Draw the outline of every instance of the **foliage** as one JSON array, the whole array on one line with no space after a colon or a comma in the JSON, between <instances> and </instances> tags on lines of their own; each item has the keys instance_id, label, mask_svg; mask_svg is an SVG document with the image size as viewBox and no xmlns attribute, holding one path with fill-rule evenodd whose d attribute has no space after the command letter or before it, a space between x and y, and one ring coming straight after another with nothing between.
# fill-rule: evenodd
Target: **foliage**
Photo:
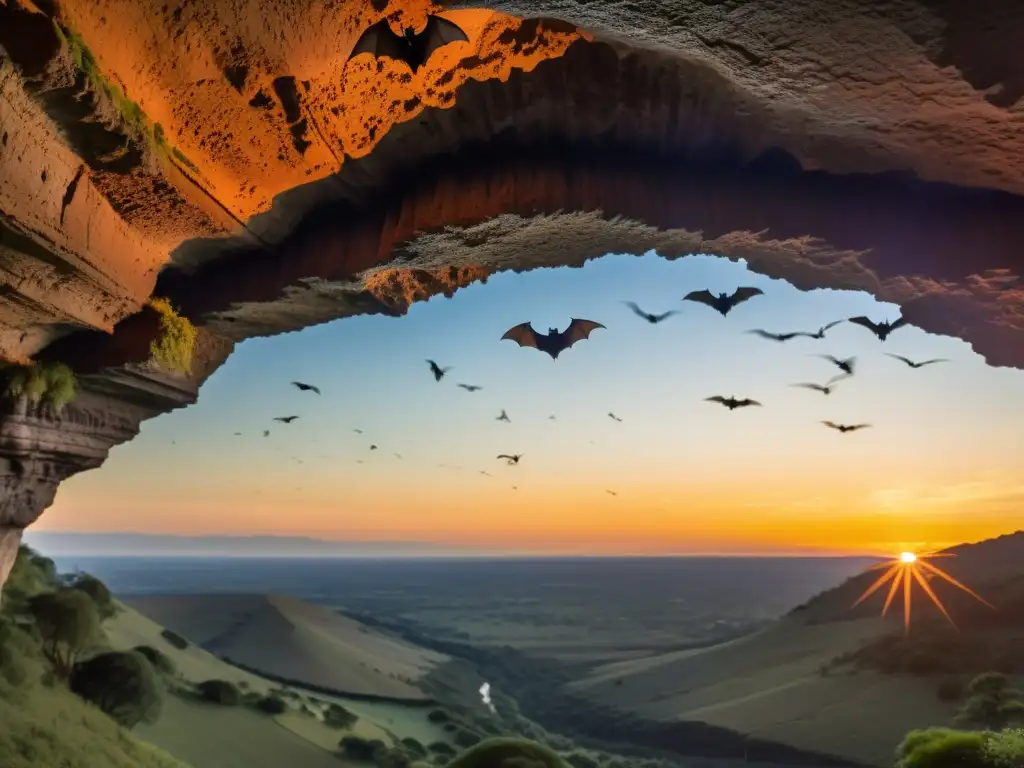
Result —
<instances>
[{"instance_id":1,"label":"foliage","mask_svg":"<svg viewBox=\"0 0 1024 768\"><path fill-rule=\"evenodd\" d=\"M454 733L453 738L454 742L459 746L464 748L471 747L481 742L481 737L476 733L467 729L460 729Z\"/></svg>"},{"instance_id":2,"label":"foliage","mask_svg":"<svg viewBox=\"0 0 1024 768\"><path fill-rule=\"evenodd\" d=\"M574 768L598 768L599 764L596 760L585 754L577 752L575 752L568 755L564 756L565 761Z\"/></svg>"},{"instance_id":3,"label":"foliage","mask_svg":"<svg viewBox=\"0 0 1024 768\"><path fill-rule=\"evenodd\" d=\"M234 684L228 681L216 679L212 679L196 684L196 691L203 700L209 702L227 706L234 706L240 704L242 700L241 692Z\"/></svg>"},{"instance_id":4,"label":"foliage","mask_svg":"<svg viewBox=\"0 0 1024 768\"><path fill-rule=\"evenodd\" d=\"M427 716L428 720L433 723L444 723L449 722L451 718L449 713L441 709L432 709Z\"/></svg>"},{"instance_id":5,"label":"foliage","mask_svg":"<svg viewBox=\"0 0 1024 768\"><path fill-rule=\"evenodd\" d=\"M376 747L373 753L373 761L378 768L409 768L411 761L410 757L404 752L398 749L390 749L383 745Z\"/></svg>"},{"instance_id":6,"label":"foliage","mask_svg":"<svg viewBox=\"0 0 1024 768\"><path fill-rule=\"evenodd\" d=\"M41 361L23 365L11 366L4 371L7 384L6 396L17 399L25 396L32 405L41 403L56 413L60 413L66 405L73 400L77 392L78 381L70 366L57 362Z\"/></svg>"},{"instance_id":7,"label":"foliage","mask_svg":"<svg viewBox=\"0 0 1024 768\"><path fill-rule=\"evenodd\" d=\"M89 574L82 573L75 576L68 585L69 587L83 592L89 596L95 604L101 620L113 617L116 613L116 608L113 597L108 587L100 580Z\"/></svg>"},{"instance_id":8,"label":"foliage","mask_svg":"<svg viewBox=\"0 0 1024 768\"><path fill-rule=\"evenodd\" d=\"M1018 662L1019 650L1015 648L1015 641L1001 640L995 635L987 636L963 633L936 623L923 623L908 635L901 632L887 634L870 641L856 651L837 657L827 666L832 667L850 664L859 669L870 669L886 674L908 674L917 676L975 674L984 670L1011 670Z\"/></svg>"},{"instance_id":9,"label":"foliage","mask_svg":"<svg viewBox=\"0 0 1024 768\"><path fill-rule=\"evenodd\" d=\"M13 565L3 588L3 598L2 609L5 614L20 613L27 609L28 600L38 594L56 589L59 583L55 565L51 559L39 555L26 545L21 544Z\"/></svg>"},{"instance_id":10,"label":"foliage","mask_svg":"<svg viewBox=\"0 0 1024 768\"><path fill-rule=\"evenodd\" d=\"M38 681L43 671L42 660L35 642L32 637L9 617L0 616L0 681L15 687L27 686Z\"/></svg>"},{"instance_id":11,"label":"foliage","mask_svg":"<svg viewBox=\"0 0 1024 768\"><path fill-rule=\"evenodd\" d=\"M130 729L141 722L152 723L158 719L163 704L155 670L144 656L135 652L110 651L76 664L70 677L69 684L71 691L92 703L125 728Z\"/></svg>"},{"instance_id":12,"label":"foliage","mask_svg":"<svg viewBox=\"0 0 1024 768\"><path fill-rule=\"evenodd\" d=\"M458 752L449 743L441 741L437 741L430 744L428 748L430 752L444 756L454 756Z\"/></svg>"},{"instance_id":13,"label":"foliage","mask_svg":"<svg viewBox=\"0 0 1024 768\"><path fill-rule=\"evenodd\" d=\"M188 319L179 315L165 298L151 298L147 305L160 315L160 333L150 344L150 358L154 364L168 371L187 375L191 372L198 332Z\"/></svg>"},{"instance_id":14,"label":"foliage","mask_svg":"<svg viewBox=\"0 0 1024 768\"><path fill-rule=\"evenodd\" d=\"M400 740L401 745L411 753L418 757L425 757L427 754L427 750L421 742L412 737L405 737Z\"/></svg>"},{"instance_id":15,"label":"foliage","mask_svg":"<svg viewBox=\"0 0 1024 768\"><path fill-rule=\"evenodd\" d=\"M449 763L449 768L567 768L567 764L554 752L541 744L523 739L509 738L494 738L482 742L465 751Z\"/></svg>"},{"instance_id":16,"label":"foliage","mask_svg":"<svg viewBox=\"0 0 1024 768\"><path fill-rule=\"evenodd\" d=\"M1011 688L1009 680L1006 675L995 672L987 672L979 675L972 680L967 687L968 698L957 713L956 720L958 724L975 725L990 728L1002 728L1013 723L1024 722L1024 704L1021 692Z\"/></svg>"},{"instance_id":17,"label":"foliage","mask_svg":"<svg viewBox=\"0 0 1024 768\"><path fill-rule=\"evenodd\" d=\"M147 645L139 645L132 650L144 657L152 666L157 672L167 675L174 675L177 671L176 667L172 659L162 652L157 649Z\"/></svg>"},{"instance_id":18,"label":"foliage","mask_svg":"<svg viewBox=\"0 0 1024 768\"><path fill-rule=\"evenodd\" d=\"M61 679L67 679L79 655L93 646L101 636L100 619L94 602L86 593L72 588L65 587L53 592L39 594L30 599L28 608L40 637L42 653L52 666L55 674Z\"/></svg>"},{"instance_id":19,"label":"foliage","mask_svg":"<svg viewBox=\"0 0 1024 768\"><path fill-rule=\"evenodd\" d=\"M989 734L983 750L985 758L989 763L997 768L1019 768L1024 765L1024 728L1015 728L1013 729L1005 729L998 733Z\"/></svg>"},{"instance_id":20,"label":"foliage","mask_svg":"<svg viewBox=\"0 0 1024 768\"><path fill-rule=\"evenodd\" d=\"M186 639L174 632L168 629L163 629L160 636L171 645L180 650L186 650L190 645Z\"/></svg>"},{"instance_id":21,"label":"foliage","mask_svg":"<svg viewBox=\"0 0 1024 768\"><path fill-rule=\"evenodd\" d=\"M330 727L338 729L348 729L355 725L359 717L340 705L332 702L327 707L324 711L324 723Z\"/></svg>"},{"instance_id":22,"label":"foliage","mask_svg":"<svg viewBox=\"0 0 1024 768\"><path fill-rule=\"evenodd\" d=\"M267 714L272 715L282 714L288 710L288 704L281 698L274 695L270 695L259 698L256 707L261 711Z\"/></svg>"},{"instance_id":23,"label":"foliage","mask_svg":"<svg viewBox=\"0 0 1024 768\"><path fill-rule=\"evenodd\" d=\"M378 739L369 740L351 735L342 738L339 743L342 754L353 761L368 762L373 761L376 750L380 747L385 747L384 743Z\"/></svg>"}]
</instances>

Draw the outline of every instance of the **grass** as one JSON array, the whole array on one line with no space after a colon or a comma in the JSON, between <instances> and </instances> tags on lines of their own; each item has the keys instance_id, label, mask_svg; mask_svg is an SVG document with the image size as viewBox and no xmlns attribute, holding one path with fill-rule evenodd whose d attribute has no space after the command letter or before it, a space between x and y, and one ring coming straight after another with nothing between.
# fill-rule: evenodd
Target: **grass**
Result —
<instances>
[{"instance_id":1,"label":"grass","mask_svg":"<svg viewBox=\"0 0 1024 768\"><path fill-rule=\"evenodd\" d=\"M168 161L175 159L195 173L199 174L199 169L180 149L171 146L167 139L162 125L152 123L140 105L129 97L123 88L113 83L103 75L97 61L80 34L70 29L55 24L57 34L65 42L75 67L85 78L94 91L104 93L124 121L126 128L138 140L144 140Z\"/></svg>"},{"instance_id":2,"label":"grass","mask_svg":"<svg viewBox=\"0 0 1024 768\"><path fill-rule=\"evenodd\" d=\"M62 363L42 361L21 365L11 366L4 370L7 386L5 392L6 396L17 399L25 396L32 405L41 403L55 413L59 413L76 397L78 384L76 376L70 367Z\"/></svg>"},{"instance_id":3,"label":"grass","mask_svg":"<svg viewBox=\"0 0 1024 768\"><path fill-rule=\"evenodd\" d=\"M151 362L165 370L187 375L191 372L198 332L188 319L181 316L173 309L168 300L161 298L151 298L147 305L160 315L161 333L151 342L150 349Z\"/></svg>"}]
</instances>

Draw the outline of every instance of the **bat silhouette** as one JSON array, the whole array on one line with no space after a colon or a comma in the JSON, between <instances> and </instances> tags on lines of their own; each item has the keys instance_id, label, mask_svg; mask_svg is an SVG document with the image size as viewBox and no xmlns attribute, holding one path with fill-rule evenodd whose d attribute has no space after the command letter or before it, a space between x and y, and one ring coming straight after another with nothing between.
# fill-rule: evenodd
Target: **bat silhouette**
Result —
<instances>
[{"instance_id":1,"label":"bat silhouette","mask_svg":"<svg viewBox=\"0 0 1024 768\"><path fill-rule=\"evenodd\" d=\"M852 376L854 372L855 357L842 360L830 355L817 355L818 357L830 361L846 374Z\"/></svg>"},{"instance_id":2,"label":"bat silhouette","mask_svg":"<svg viewBox=\"0 0 1024 768\"><path fill-rule=\"evenodd\" d=\"M299 416L293 416L279 417L274 417L273 420L287 424L288 424L295 420L299 418Z\"/></svg>"},{"instance_id":3,"label":"bat silhouette","mask_svg":"<svg viewBox=\"0 0 1024 768\"><path fill-rule=\"evenodd\" d=\"M400 460L403 459L402 455L398 453L394 453L393 455L398 459Z\"/></svg>"},{"instance_id":4,"label":"bat silhouette","mask_svg":"<svg viewBox=\"0 0 1024 768\"><path fill-rule=\"evenodd\" d=\"M353 49L349 59L363 53L371 53L375 58L385 57L404 62L415 72L427 62L434 51L452 42L470 40L458 25L439 16L431 15L428 19L424 30L418 34L412 27L405 28L401 35L395 33L386 19L371 26L360 36Z\"/></svg>"},{"instance_id":5,"label":"bat silhouette","mask_svg":"<svg viewBox=\"0 0 1024 768\"><path fill-rule=\"evenodd\" d=\"M556 416L555 415L551 415L547 418L550 420L556 420Z\"/></svg>"},{"instance_id":6,"label":"bat silhouette","mask_svg":"<svg viewBox=\"0 0 1024 768\"><path fill-rule=\"evenodd\" d=\"M673 315L680 314L675 310L668 311L660 314L652 314L644 311L635 303L631 301L622 302L631 309L633 313L652 324L656 324L661 322Z\"/></svg>"},{"instance_id":7,"label":"bat silhouette","mask_svg":"<svg viewBox=\"0 0 1024 768\"><path fill-rule=\"evenodd\" d=\"M555 328L549 328L547 335L539 335L528 321L510 329L502 336L501 340L509 339L515 341L519 346L535 348L550 355L553 359L557 359L560 353L582 340L587 339L594 330L599 328L604 329L603 325L594 321L582 319L573 318L565 331L560 332Z\"/></svg>"},{"instance_id":8,"label":"bat silhouette","mask_svg":"<svg viewBox=\"0 0 1024 768\"><path fill-rule=\"evenodd\" d=\"M518 490L517 486L511 486L511 489L514 490Z\"/></svg>"},{"instance_id":9,"label":"bat silhouette","mask_svg":"<svg viewBox=\"0 0 1024 768\"><path fill-rule=\"evenodd\" d=\"M731 410L742 407L755 406L761 406L761 403L747 398L741 400L733 397L726 398L721 396L713 396L704 399L707 401L719 403Z\"/></svg>"},{"instance_id":10,"label":"bat silhouette","mask_svg":"<svg viewBox=\"0 0 1024 768\"><path fill-rule=\"evenodd\" d=\"M948 362L948 359L932 359L920 362L915 362L905 357L889 353L885 353L886 355L902 361L912 368L919 368L930 364L944 362Z\"/></svg>"},{"instance_id":11,"label":"bat silhouette","mask_svg":"<svg viewBox=\"0 0 1024 768\"><path fill-rule=\"evenodd\" d=\"M739 287L730 295L723 292L715 296L708 290L694 291L684 296L683 300L693 301L707 305L711 307L725 316L738 304L755 296L764 294L762 290L754 287Z\"/></svg>"},{"instance_id":12,"label":"bat silhouette","mask_svg":"<svg viewBox=\"0 0 1024 768\"><path fill-rule=\"evenodd\" d=\"M479 473L482 475L489 477L493 476L488 472L484 470L481 470Z\"/></svg>"},{"instance_id":13,"label":"bat silhouette","mask_svg":"<svg viewBox=\"0 0 1024 768\"><path fill-rule=\"evenodd\" d=\"M622 422L622 419L611 412L610 411L607 415L612 419L618 422Z\"/></svg>"},{"instance_id":14,"label":"bat silhouette","mask_svg":"<svg viewBox=\"0 0 1024 768\"><path fill-rule=\"evenodd\" d=\"M459 383L457 386L464 389L469 392L474 392L482 389L482 386L476 385L471 385Z\"/></svg>"},{"instance_id":15,"label":"bat silhouette","mask_svg":"<svg viewBox=\"0 0 1024 768\"><path fill-rule=\"evenodd\" d=\"M500 414L495 420L504 421L510 423L510 419L503 408Z\"/></svg>"},{"instance_id":16,"label":"bat silhouette","mask_svg":"<svg viewBox=\"0 0 1024 768\"><path fill-rule=\"evenodd\" d=\"M809 333L803 334L810 338L819 339L824 339L826 332L833 327L843 322L842 320L838 320L823 326L815 333Z\"/></svg>"},{"instance_id":17,"label":"bat silhouette","mask_svg":"<svg viewBox=\"0 0 1024 768\"><path fill-rule=\"evenodd\" d=\"M790 386L805 388L820 392L825 395L830 395L838 382L850 377L850 374L840 374L830 379L823 385L812 383L798 383Z\"/></svg>"},{"instance_id":18,"label":"bat silhouette","mask_svg":"<svg viewBox=\"0 0 1024 768\"><path fill-rule=\"evenodd\" d=\"M617 492L610 490L606 490L605 492L612 496L617 496L618 494Z\"/></svg>"},{"instance_id":19,"label":"bat silhouette","mask_svg":"<svg viewBox=\"0 0 1024 768\"><path fill-rule=\"evenodd\" d=\"M505 454L500 454L495 458L502 459L506 459L509 465L513 465L518 464L519 460L522 458L522 454L515 454L511 455Z\"/></svg>"},{"instance_id":20,"label":"bat silhouette","mask_svg":"<svg viewBox=\"0 0 1024 768\"><path fill-rule=\"evenodd\" d=\"M878 337L880 341L885 341L889 334L907 324L908 321L902 317L891 323L887 321L880 323L876 323L865 316L859 316L848 319L848 321L866 328L870 330Z\"/></svg>"},{"instance_id":21,"label":"bat silhouette","mask_svg":"<svg viewBox=\"0 0 1024 768\"><path fill-rule=\"evenodd\" d=\"M746 332L761 336L763 338L779 342L784 342L799 336L807 336L811 334L800 332L778 333L773 333L760 329L753 329Z\"/></svg>"},{"instance_id":22,"label":"bat silhouette","mask_svg":"<svg viewBox=\"0 0 1024 768\"><path fill-rule=\"evenodd\" d=\"M353 429L352 431L357 434L363 434L363 430L359 429Z\"/></svg>"},{"instance_id":23,"label":"bat silhouette","mask_svg":"<svg viewBox=\"0 0 1024 768\"><path fill-rule=\"evenodd\" d=\"M240 436L243 434L240 432L236 432L235 431L234 436Z\"/></svg>"},{"instance_id":24,"label":"bat silhouette","mask_svg":"<svg viewBox=\"0 0 1024 768\"><path fill-rule=\"evenodd\" d=\"M315 386L296 381L292 381L292 385L296 387L301 391L310 391L314 392L320 396L321 392L319 388Z\"/></svg>"},{"instance_id":25,"label":"bat silhouette","mask_svg":"<svg viewBox=\"0 0 1024 768\"><path fill-rule=\"evenodd\" d=\"M377 450L378 448L378 446L374 444L372 444L369 446L369 450L372 451Z\"/></svg>"},{"instance_id":26,"label":"bat silhouette","mask_svg":"<svg viewBox=\"0 0 1024 768\"><path fill-rule=\"evenodd\" d=\"M270 430L264 430L263 433L263 437L269 437L270 433Z\"/></svg>"},{"instance_id":27,"label":"bat silhouette","mask_svg":"<svg viewBox=\"0 0 1024 768\"><path fill-rule=\"evenodd\" d=\"M872 426L869 424L846 425L839 424L829 421L822 421L821 423L842 433L849 432Z\"/></svg>"},{"instance_id":28,"label":"bat silhouette","mask_svg":"<svg viewBox=\"0 0 1024 768\"><path fill-rule=\"evenodd\" d=\"M427 359L426 362L427 362L434 377L437 382L440 382L443 377L452 367L441 368L434 360Z\"/></svg>"}]
</instances>

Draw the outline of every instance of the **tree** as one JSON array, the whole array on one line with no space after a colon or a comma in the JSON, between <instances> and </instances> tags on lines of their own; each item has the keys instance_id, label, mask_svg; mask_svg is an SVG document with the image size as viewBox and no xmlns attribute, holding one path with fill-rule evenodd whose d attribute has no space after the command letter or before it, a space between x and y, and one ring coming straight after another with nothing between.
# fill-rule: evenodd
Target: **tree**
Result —
<instances>
[{"instance_id":1,"label":"tree","mask_svg":"<svg viewBox=\"0 0 1024 768\"><path fill-rule=\"evenodd\" d=\"M256 705L258 709L267 714L272 715L282 714L288 710L288 704L282 699L275 695L271 695L260 698Z\"/></svg>"},{"instance_id":2,"label":"tree","mask_svg":"<svg viewBox=\"0 0 1024 768\"><path fill-rule=\"evenodd\" d=\"M347 729L352 727L358 720L358 716L341 706L332 702L327 707L324 711L323 716L324 722L327 726L338 729Z\"/></svg>"},{"instance_id":3,"label":"tree","mask_svg":"<svg viewBox=\"0 0 1024 768\"><path fill-rule=\"evenodd\" d=\"M162 707L162 699L155 670L145 657L136 652L125 652L113 651L98 655L75 665L69 680L69 688L82 698L92 703L124 727L130 729L141 722L156 722Z\"/></svg>"},{"instance_id":4,"label":"tree","mask_svg":"<svg viewBox=\"0 0 1024 768\"><path fill-rule=\"evenodd\" d=\"M67 679L71 672L79 655L93 645L100 635L100 620L95 603L86 593L72 588L62 588L57 591L34 596L29 603L29 611L32 616L41 639L41 651L53 667L55 674L61 679Z\"/></svg>"},{"instance_id":5,"label":"tree","mask_svg":"<svg viewBox=\"0 0 1024 768\"><path fill-rule=\"evenodd\" d=\"M1021 693L1011 688L1009 680L1006 675L996 672L986 672L977 676L969 683L967 690L969 697L963 704L956 717L957 724L974 725L998 730L1014 722L1024 722L1024 702L1020 701Z\"/></svg>"},{"instance_id":6,"label":"tree","mask_svg":"<svg viewBox=\"0 0 1024 768\"><path fill-rule=\"evenodd\" d=\"M101 621L115 616L116 610L113 597L108 587L100 580L89 574L82 573L75 576L68 586L86 593L95 602Z\"/></svg>"},{"instance_id":7,"label":"tree","mask_svg":"<svg viewBox=\"0 0 1024 768\"><path fill-rule=\"evenodd\" d=\"M230 706L238 705L241 701L241 694L238 688L232 683L224 680L212 679L197 684L196 689L202 699L214 703Z\"/></svg>"}]
</instances>

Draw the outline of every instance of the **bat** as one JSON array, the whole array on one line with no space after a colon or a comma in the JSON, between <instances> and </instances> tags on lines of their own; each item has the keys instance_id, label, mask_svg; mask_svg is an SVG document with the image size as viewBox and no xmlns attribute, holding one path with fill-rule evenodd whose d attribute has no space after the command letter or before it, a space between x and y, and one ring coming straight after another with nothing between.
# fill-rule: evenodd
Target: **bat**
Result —
<instances>
[{"instance_id":1,"label":"bat","mask_svg":"<svg viewBox=\"0 0 1024 768\"><path fill-rule=\"evenodd\" d=\"M511 489L514 490L518 490L517 486L511 486Z\"/></svg>"},{"instance_id":2,"label":"bat","mask_svg":"<svg viewBox=\"0 0 1024 768\"><path fill-rule=\"evenodd\" d=\"M243 434L240 432L236 432L235 431L234 436L240 436Z\"/></svg>"},{"instance_id":3,"label":"bat","mask_svg":"<svg viewBox=\"0 0 1024 768\"><path fill-rule=\"evenodd\" d=\"M452 367L441 368L434 360L427 359L426 361L437 382L440 382L443 377Z\"/></svg>"},{"instance_id":4,"label":"bat","mask_svg":"<svg viewBox=\"0 0 1024 768\"><path fill-rule=\"evenodd\" d=\"M761 329L753 329L746 332L761 336L763 338L779 342L784 342L799 336L809 336L810 334L800 332L778 333L771 333Z\"/></svg>"},{"instance_id":5,"label":"bat","mask_svg":"<svg viewBox=\"0 0 1024 768\"><path fill-rule=\"evenodd\" d=\"M270 433L270 430L264 430L263 433L263 437L269 437Z\"/></svg>"},{"instance_id":6,"label":"bat","mask_svg":"<svg viewBox=\"0 0 1024 768\"><path fill-rule=\"evenodd\" d=\"M694 291L684 296L683 300L693 301L707 305L711 307L725 316L738 304L755 296L764 294L762 290L754 287L739 287L730 295L723 292L715 296L708 290Z\"/></svg>"},{"instance_id":7,"label":"bat","mask_svg":"<svg viewBox=\"0 0 1024 768\"><path fill-rule=\"evenodd\" d=\"M556 416L555 415L551 415L547 418L550 420L556 420Z\"/></svg>"},{"instance_id":8,"label":"bat","mask_svg":"<svg viewBox=\"0 0 1024 768\"><path fill-rule=\"evenodd\" d=\"M816 333L811 333L803 334L810 338L819 339L824 339L826 332L833 327L843 322L842 320L838 320L821 327Z\"/></svg>"},{"instance_id":9,"label":"bat","mask_svg":"<svg viewBox=\"0 0 1024 768\"><path fill-rule=\"evenodd\" d=\"M299 416L293 416L279 417L274 417L273 420L287 424L288 424L295 420L299 418Z\"/></svg>"},{"instance_id":10,"label":"bat","mask_svg":"<svg viewBox=\"0 0 1024 768\"><path fill-rule=\"evenodd\" d=\"M894 331L902 327L908 323L906 319L902 317L891 323L887 321L880 323L875 323L865 316L856 316L858 317L849 318L848 322L854 323L870 330L878 337L880 341L885 341L888 336Z\"/></svg>"},{"instance_id":11,"label":"bat","mask_svg":"<svg viewBox=\"0 0 1024 768\"><path fill-rule=\"evenodd\" d=\"M511 328L502 336L500 340L513 340L522 347L530 347L535 348L550 355L553 359L557 359L560 353L571 347L579 341L587 339L593 331L599 328L604 329L603 325L594 321L582 319L573 318L565 331L560 332L555 328L549 328L547 335L539 335L528 321Z\"/></svg>"},{"instance_id":12,"label":"bat","mask_svg":"<svg viewBox=\"0 0 1024 768\"><path fill-rule=\"evenodd\" d=\"M464 389L469 392L474 392L482 389L482 386L476 385L471 385L459 383L457 386Z\"/></svg>"},{"instance_id":13,"label":"bat","mask_svg":"<svg viewBox=\"0 0 1024 768\"><path fill-rule=\"evenodd\" d=\"M726 407L731 411L741 407L756 406L763 405L757 401L746 398L740 400L733 397L726 398L721 396L713 396L704 399L707 401L719 403Z\"/></svg>"},{"instance_id":14,"label":"bat","mask_svg":"<svg viewBox=\"0 0 1024 768\"><path fill-rule=\"evenodd\" d=\"M846 374L852 376L854 372L855 357L842 360L830 355L816 355L831 362Z\"/></svg>"},{"instance_id":15,"label":"bat","mask_svg":"<svg viewBox=\"0 0 1024 768\"><path fill-rule=\"evenodd\" d=\"M510 419L503 408L500 414L495 420L504 421L510 423Z\"/></svg>"},{"instance_id":16,"label":"bat","mask_svg":"<svg viewBox=\"0 0 1024 768\"><path fill-rule=\"evenodd\" d=\"M402 460L403 458L403 456L397 452L393 454L397 459Z\"/></svg>"},{"instance_id":17,"label":"bat","mask_svg":"<svg viewBox=\"0 0 1024 768\"><path fill-rule=\"evenodd\" d=\"M357 434L363 434L363 430L359 429L353 429L352 431Z\"/></svg>"},{"instance_id":18,"label":"bat","mask_svg":"<svg viewBox=\"0 0 1024 768\"><path fill-rule=\"evenodd\" d=\"M605 492L612 496L616 496L619 494L615 491L609 490L606 490Z\"/></svg>"},{"instance_id":19,"label":"bat","mask_svg":"<svg viewBox=\"0 0 1024 768\"><path fill-rule=\"evenodd\" d=\"M480 470L480 474L488 477L492 477L492 475L488 472L484 470Z\"/></svg>"},{"instance_id":20,"label":"bat","mask_svg":"<svg viewBox=\"0 0 1024 768\"><path fill-rule=\"evenodd\" d=\"M646 320L653 325L661 322L673 315L680 314L675 310L668 311L660 314L654 314L648 313L643 310L635 303L631 301L625 301L624 304L629 307L638 316Z\"/></svg>"},{"instance_id":21,"label":"bat","mask_svg":"<svg viewBox=\"0 0 1024 768\"><path fill-rule=\"evenodd\" d=\"M920 362L915 362L905 357L889 353L885 353L886 355L902 361L912 368L919 368L929 364L944 362L948 362L948 359L932 359Z\"/></svg>"},{"instance_id":22,"label":"bat","mask_svg":"<svg viewBox=\"0 0 1024 768\"><path fill-rule=\"evenodd\" d=\"M509 465L513 465L518 464L519 460L522 458L522 454L515 454L511 455L505 454L500 454L495 458L502 459L506 459Z\"/></svg>"},{"instance_id":23,"label":"bat","mask_svg":"<svg viewBox=\"0 0 1024 768\"><path fill-rule=\"evenodd\" d=\"M622 419L611 412L610 411L607 415L612 419L618 422L622 422Z\"/></svg>"},{"instance_id":24,"label":"bat","mask_svg":"<svg viewBox=\"0 0 1024 768\"><path fill-rule=\"evenodd\" d=\"M372 444L369 446L369 450L372 451L377 450L378 448L378 446L374 444Z\"/></svg>"},{"instance_id":25,"label":"bat","mask_svg":"<svg viewBox=\"0 0 1024 768\"><path fill-rule=\"evenodd\" d=\"M798 383L790 386L805 388L820 392L825 395L830 395L836 384L845 378L849 378L850 374L841 374L830 379L823 385L812 383Z\"/></svg>"},{"instance_id":26,"label":"bat","mask_svg":"<svg viewBox=\"0 0 1024 768\"><path fill-rule=\"evenodd\" d=\"M830 428L837 430L842 433L849 432L872 426L869 424L845 425L839 424L829 421L820 422Z\"/></svg>"},{"instance_id":27,"label":"bat","mask_svg":"<svg viewBox=\"0 0 1024 768\"><path fill-rule=\"evenodd\" d=\"M314 392L320 396L321 392L319 388L315 386L296 381L292 381L292 385L296 387L301 391L310 391Z\"/></svg>"},{"instance_id":28,"label":"bat","mask_svg":"<svg viewBox=\"0 0 1024 768\"><path fill-rule=\"evenodd\" d=\"M401 35L395 33L386 19L369 27L356 42L349 59L364 53L369 53L377 58L385 57L406 63L414 73L425 64L436 50L450 43L458 41L469 41L468 37L460 27L447 19L436 15L430 15L427 20L424 30L418 34L412 27L405 28Z\"/></svg>"}]
</instances>

